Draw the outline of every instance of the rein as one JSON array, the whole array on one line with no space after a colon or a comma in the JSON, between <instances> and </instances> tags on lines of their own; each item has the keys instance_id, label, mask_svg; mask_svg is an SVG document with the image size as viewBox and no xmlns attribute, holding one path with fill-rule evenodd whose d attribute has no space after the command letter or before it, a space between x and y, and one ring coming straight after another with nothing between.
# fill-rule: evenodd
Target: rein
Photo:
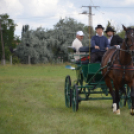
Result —
<instances>
[{"instance_id":1,"label":"rein","mask_svg":"<svg viewBox=\"0 0 134 134\"><path fill-rule=\"evenodd\" d=\"M132 66L127 65L125 66L117 64L113 64L112 68L110 69L114 70L112 69L119 70L126 71L124 70L134 71L134 67Z\"/></svg>"},{"instance_id":2,"label":"rein","mask_svg":"<svg viewBox=\"0 0 134 134\"><path fill-rule=\"evenodd\" d=\"M119 70L123 71L123 77L122 75L123 80L124 80L126 72L127 71L134 71L134 66L132 65L121 65L120 60L120 55L118 58L119 64L114 64L115 58L119 55L116 55L117 53L120 54L120 51L123 51L131 55L132 61L133 63L134 61L134 50L130 50L130 47L134 45L134 41L133 38L131 38L134 37L134 29L133 32L132 31L131 36L133 37L127 37L129 36L127 34L125 38L125 43L126 49L121 49L123 48L118 49L117 48L109 59L108 63L107 64L107 71L104 76L105 77L110 70ZM129 38L131 39L132 44L130 45L128 45L127 41L128 39ZM126 31L126 33L129 33L129 31ZM102 70L104 69L103 67Z\"/></svg>"},{"instance_id":3,"label":"rein","mask_svg":"<svg viewBox=\"0 0 134 134\"><path fill-rule=\"evenodd\" d=\"M113 70L119 70L123 71L123 79L125 77L125 73L127 70L132 71L134 71L134 69L133 65L131 65L131 63L133 63L134 61L134 50L130 50L130 47L134 45L134 41L132 37L134 37L134 30L131 35L133 36L131 37L132 36L128 37L128 36L126 33L125 43L126 49L121 49L123 48L118 49L120 54L120 50L121 51L125 52L131 55L131 57L132 61L130 62L130 65L121 65L120 60L120 55L118 58L119 64L114 64L114 61L113 63L112 65L111 63L110 69ZM129 46L127 42L129 38L130 39L132 44L130 45ZM112 58L114 60L113 57L114 57L114 53L111 60L112 62ZM125 32L128 33L130 32L128 31Z\"/></svg>"}]
</instances>

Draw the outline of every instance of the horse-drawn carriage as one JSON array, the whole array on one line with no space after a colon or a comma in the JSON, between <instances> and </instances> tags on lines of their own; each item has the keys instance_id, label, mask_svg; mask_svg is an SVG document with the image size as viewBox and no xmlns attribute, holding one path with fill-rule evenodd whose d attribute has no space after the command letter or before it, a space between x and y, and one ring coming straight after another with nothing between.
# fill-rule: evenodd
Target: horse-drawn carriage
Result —
<instances>
[{"instance_id":1,"label":"horse-drawn carriage","mask_svg":"<svg viewBox=\"0 0 134 134\"><path fill-rule=\"evenodd\" d=\"M79 103L82 101L86 101L91 100L89 101L102 100L112 100L114 99L110 96L109 95L109 88L106 84L104 78L105 80L105 75L107 75L107 73L103 74L102 73L103 70L109 67L110 67L111 62L106 62L108 63L104 66L102 66L101 63L90 63L89 60L86 62L81 60L78 62L77 63L74 59L75 53L75 49L70 47L69 46L70 60L73 65L67 65L66 68L68 69L75 70L76 72L77 79L73 81L72 83L70 75L66 76L65 81L65 90L64 88L65 96L65 104L67 108L72 107L72 108L75 113L78 109ZM119 90L120 102L119 101L120 107L121 107L127 104L129 108L132 108L132 115L133 113L131 94L131 90L127 85L126 83L123 85L126 90L124 94L123 90ZM89 50L83 51L79 51L85 54L78 55L82 57L89 55ZM112 91L116 92L116 89L114 89L114 84L112 80L111 79L111 83L114 90ZM95 94L101 94L100 95L100 97L96 96L98 97L91 96ZM126 52L128 51L127 49ZM120 70L115 70L118 71ZM130 70L125 70L128 71ZM103 97L102 95L103 93Z\"/></svg>"}]
</instances>

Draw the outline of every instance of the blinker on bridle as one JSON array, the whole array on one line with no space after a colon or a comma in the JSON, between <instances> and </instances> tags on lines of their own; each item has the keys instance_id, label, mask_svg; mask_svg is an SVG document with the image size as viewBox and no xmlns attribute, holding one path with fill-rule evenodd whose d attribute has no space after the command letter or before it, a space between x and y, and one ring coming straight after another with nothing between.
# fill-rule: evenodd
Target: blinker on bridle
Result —
<instances>
[{"instance_id":1,"label":"blinker on bridle","mask_svg":"<svg viewBox=\"0 0 134 134\"><path fill-rule=\"evenodd\" d=\"M134 38L133 40L134 36L134 29L131 29L126 31L125 39L125 43L127 50L125 50L119 49L126 52L127 52L132 56L134 52L134 50L130 50L130 47L134 45ZM128 39L131 39L132 44L130 45L127 44ZM129 38L127 34L129 34L131 31L132 32L130 36Z\"/></svg>"}]
</instances>

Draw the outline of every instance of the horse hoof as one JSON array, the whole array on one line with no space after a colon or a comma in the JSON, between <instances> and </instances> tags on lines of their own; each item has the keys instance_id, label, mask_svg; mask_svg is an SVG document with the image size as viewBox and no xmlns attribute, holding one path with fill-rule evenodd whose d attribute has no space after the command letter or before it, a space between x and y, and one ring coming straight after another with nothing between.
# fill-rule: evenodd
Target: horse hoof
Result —
<instances>
[{"instance_id":1,"label":"horse hoof","mask_svg":"<svg viewBox=\"0 0 134 134\"><path fill-rule=\"evenodd\" d=\"M120 115L120 109L119 109L113 112L115 113L113 114Z\"/></svg>"},{"instance_id":2,"label":"horse hoof","mask_svg":"<svg viewBox=\"0 0 134 134\"><path fill-rule=\"evenodd\" d=\"M131 109L130 112L131 115L134 115L134 109Z\"/></svg>"}]
</instances>

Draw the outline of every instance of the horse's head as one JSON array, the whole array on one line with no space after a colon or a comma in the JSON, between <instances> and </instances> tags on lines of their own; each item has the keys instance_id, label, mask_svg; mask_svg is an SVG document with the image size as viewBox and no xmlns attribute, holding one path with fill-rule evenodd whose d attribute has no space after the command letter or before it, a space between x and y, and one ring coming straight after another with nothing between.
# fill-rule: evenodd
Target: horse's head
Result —
<instances>
[{"instance_id":1,"label":"horse's head","mask_svg":"<svg viewBox=\"0 0 134 134\"><path fill-rule=\"evenodd\" d=\"M128 27L127 29L123 24L122 26L126 33L125 37L125 41L126 51L130 54L132 55L130 56L134 56L134 28Z\"/></svg>"}]
</instances>

